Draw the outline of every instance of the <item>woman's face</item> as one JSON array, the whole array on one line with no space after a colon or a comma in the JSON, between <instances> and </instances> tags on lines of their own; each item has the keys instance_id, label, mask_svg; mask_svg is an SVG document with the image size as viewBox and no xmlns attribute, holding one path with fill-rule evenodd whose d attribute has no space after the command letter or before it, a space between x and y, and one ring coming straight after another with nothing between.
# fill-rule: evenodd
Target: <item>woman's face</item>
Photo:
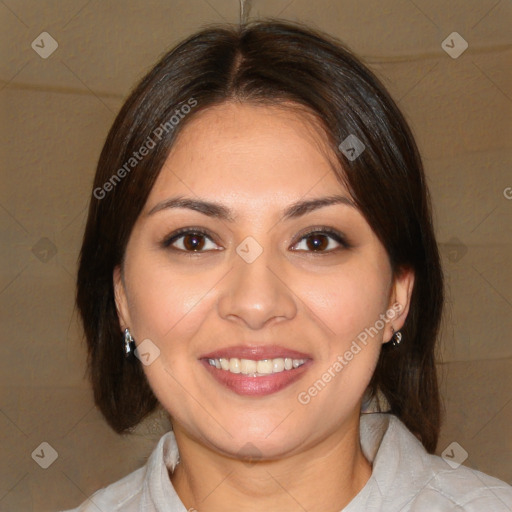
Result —
<instances>
[{"instance_id":1,"label":"woman's face","mask_svg":"<svg viewBox=\"0 0 512 512\"><path fill-rule=\"evenodd\" d=\"M358 421L361 399L373 373L381 347L404 322L413 278L409 272L394 280L386 251L333 172L335 156L324 144L325 136L312 118L285 108L226 103L197 114L180 134L135 225L128 244L122 273L114 271L116 298L122 328L129 327L138 344L145 373L159 401L172 416L174 428L195 441L224 454L275 458L289 455L343 432Z\"/></svg>"}]
</instances>

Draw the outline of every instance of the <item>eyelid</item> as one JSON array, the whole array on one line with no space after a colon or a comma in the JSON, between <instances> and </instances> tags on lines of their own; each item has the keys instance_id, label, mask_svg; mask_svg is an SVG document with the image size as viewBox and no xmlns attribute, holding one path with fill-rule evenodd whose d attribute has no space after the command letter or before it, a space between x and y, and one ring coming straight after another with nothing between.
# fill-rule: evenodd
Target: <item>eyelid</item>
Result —
<instances>
[{"instance_id":1,"label":"eyelid","mask_svg":"<svg viewBox=\"0 0 512 512\"><path fill-rule=\"evenodd\" d=\"M345 249L351 248L352 246L348 241L345 235L339 231L333 228L326 226L314 226L316 227L309 228L304 232L299 235L296 240L291 247L295 246L307 237L314 234L320 234L325 235L331 238L341 246L327 251L307 251L315 254L327 254L336 251L341 247ZM306 251L302 251L294 250L297 252L306 252Z\"/></svg>"},{"instance_id":2,"label":"eyelid","mask_svg":"<svg viewBox=\"0 0 512 512\"><path fill-rule=\"evenodd\" d=\"M195 254L210 252L212 250L206 251L185 251L172 246L172 244L182 237L187 235L196 234L201 235L207 238L211 241L216 245L220 245L215 241L215 237L207 230L203 228L190 226L178 229L165 237L161 243L162 247L167 249L171 249L182 253Z\"/></svg>"},{"instance_id":3,"label":"eyelid","mask_svg":"<svg viewBox=\"0 0 512 512\"><path fill-rule=\"evenodd\" d=\"M309 252L313 254L328 254L336 251L341 248L347 249L352 247L343 233L333 228L326 226L314 226L299 234L296 239L290 247L290 250L298 252ZM187 251L171 246L183 236L194 234L202 235L218 246L219 244L215 241L215 237L206 229L199 227L190 226L178 229L167 236L162 240L161 244L163 248L175 250L175 251L188 254L197 254L206 253L223 249L214 249L194 251ZM314 234L319 234L324 235L334 240L340 247L324 251L305 251L292 248L298 244L304 239Z\"/></svg>"}]
</instances>

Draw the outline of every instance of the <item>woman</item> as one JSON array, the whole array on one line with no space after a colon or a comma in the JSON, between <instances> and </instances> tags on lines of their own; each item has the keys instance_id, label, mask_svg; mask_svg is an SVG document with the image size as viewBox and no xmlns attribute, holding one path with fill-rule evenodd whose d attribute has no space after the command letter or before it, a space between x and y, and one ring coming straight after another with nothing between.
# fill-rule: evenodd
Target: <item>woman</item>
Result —
<instances>
[{"instance_id":1,"label":"woman","mask_svg":"<svg viewBox=\"0 0 512 512\"><path fill-rule=\"evenodd\" d=\"M462 466L455 469L434 454L440 426L439 396L433 355L443 304L442 276L421 160L409 128L392 100L373 74L336 41L303 27L279 22L260 22L241 27L205 29L177 46L153 68L127 100L110 131L98 165L79 266L77 301L86 333L96 403L113 429L121 433L137 424L160 404L170 415L173 429L161 439L146 466L98 493L77 510L168 511L382 511L512 510L512 488L502 482Z\"/></svg>"}]
</instances>

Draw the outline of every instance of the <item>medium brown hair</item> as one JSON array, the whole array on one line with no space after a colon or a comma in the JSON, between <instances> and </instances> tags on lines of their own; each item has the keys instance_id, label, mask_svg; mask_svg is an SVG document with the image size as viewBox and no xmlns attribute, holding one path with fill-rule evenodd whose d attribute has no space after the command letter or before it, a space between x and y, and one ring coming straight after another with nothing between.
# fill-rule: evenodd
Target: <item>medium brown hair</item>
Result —
<instances>
[{"instance_id":1,"label":"medium brown hair","mask_svg":"<svg viewBox=\"0 0 512 512\"><path fill-rule=\"evenodd\" d=\"M89 369L96 403L113 429L120 433L137 424L156 407L157 401L148 384L138 360L123 358L120 326L114 300L113 269L121 263L133 227L179 131L200 111L230 100L273 105L292 103L314 113L325 129L327 140L338 156L343 180L360 210L386 249L394 273L408 267L416 273L408 317L402 330L403 340L397 349L384 344L370 387L374 396L379 390L387 399L390 409L422 442L429 452L435 451L440 425L440 404L434 353L443 303L443 278L432 224L430 202L420 156L407 122L377 77L334 38L297 24L271 20L252 23L238 27L224 26L204 29L181 43L163 57L129 96L111 128L99 159L80 258L77 282L77 305L82 318L89 354ZM366 147L355 161L345 157L337 146L350 135L355 135ZM147 155L136 162L129 159L150 139L154 145ZM168 121L192 101L197 106L171 126ZM155 136L155 128L168 126L159 132L160 138Z\"/></svg>"}]
</instances>

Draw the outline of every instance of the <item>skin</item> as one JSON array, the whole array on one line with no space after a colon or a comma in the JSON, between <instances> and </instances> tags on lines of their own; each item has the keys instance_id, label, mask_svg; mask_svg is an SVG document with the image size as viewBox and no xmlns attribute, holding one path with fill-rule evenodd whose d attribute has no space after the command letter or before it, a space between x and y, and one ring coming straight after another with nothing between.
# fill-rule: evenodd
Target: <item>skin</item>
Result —
<instances>
[{"instance_id":1,"label":"skin","mask_svg":"<svg viewBox=\"0 0 512 512\"><path fill-rule=\"evenodd\" d=\"M361 213L353 206L344 203L324 206L296 218L282 220L282 212L294 202L339 194L351 198L334 173L336 159L318 123L309 115L292 109L230 102L205 110L191 119L181 132L151 192L129 240L122 269L116 268L113 276L121 328L129 327L137 343L148 338L160 348L160 356L144 370L157 398L170 415L182 460L170 478L183 503L200 511L263 510L326 512L342 510L363 487L371 474L371 465L365 458L359 445L359 420L362 397L374 371L381 347L405 323L414 277L408 270L393 277L387 253ZM276 345L305 352L313 359L309 368L300 379L279 392L261 397L241 396L222 386L204 369L199 357L216 349L236 345ZM305 406L298 401L298 393L306 391L349 348L354 338L398 302L402 310ZM187 208L165 208L149 213L166 200L177 195L219 203L232 211L233 220L218 219ZM161 243L178 229L188 227L203 228L211 235L200 239L202 251L191 251L191 236L176 240L170 248ZM235 250L247 236L253 237L264 250L254 262L246 263ZM350 245L346 248L328 235L303 238L307 229L325 226L343 233ZM315 252L312 238L322 245Z\"/></svg>"}]
</instances>

